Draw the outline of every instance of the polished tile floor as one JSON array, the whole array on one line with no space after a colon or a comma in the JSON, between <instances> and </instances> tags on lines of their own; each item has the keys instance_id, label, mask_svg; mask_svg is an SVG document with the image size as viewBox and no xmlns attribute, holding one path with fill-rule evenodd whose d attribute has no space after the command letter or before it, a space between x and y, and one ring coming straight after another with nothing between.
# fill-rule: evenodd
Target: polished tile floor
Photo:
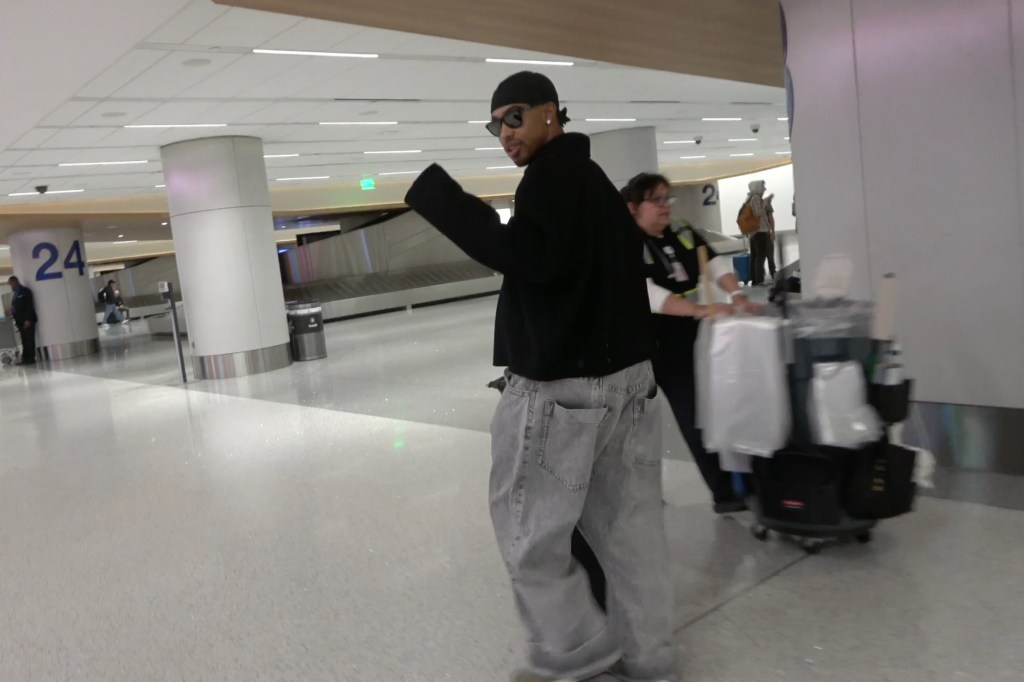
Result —
<instances>
[{"instance_id":1,"label":"polished tile floor","mask_svg":"<svg viewBox=\"0 0 1024 682\"><path fill-rule=\"evenodd\" d=\"M435 681L500 682L521 661L521 634L489 525L486 503L488 421L498 395L483 386L497 373L489 364L493 299L481 299L328 325L328 358L260 376L179 386L172 342L148 337L144 323L104 331L101 357L0 372L0 681ZM1017 681L1024 667L1023 514L1018 479L999 480L1000 506L961 501L949 490L919 500L917 512L879 526L870 545L840 544L811 557L783 538L760 543L749 534L747 516L715 517L679 436L666 426L666 516L675 578L680 670L683 681Z\"/></svg>"}]
</instances>

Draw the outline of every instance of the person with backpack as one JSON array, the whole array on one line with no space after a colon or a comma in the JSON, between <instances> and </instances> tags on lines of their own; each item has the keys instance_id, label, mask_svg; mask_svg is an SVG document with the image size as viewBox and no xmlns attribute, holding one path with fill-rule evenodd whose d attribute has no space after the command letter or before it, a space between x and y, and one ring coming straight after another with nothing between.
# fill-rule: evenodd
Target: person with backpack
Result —
<instances>
[{"instance_id":1,"label":"person with backpack","mask_svg":"<svg viewBox=\"0 0 1024 682\"><path fill-rule=\"evenodd\" d=\"M773 280L775 275L775 267L773 250L775 237L774 221L771 206L772 194L765 198L766 184L764 180L755 180L748 183L749 192L737 219L741 232L749 238L751 258L751 268L752 282L755 287L765 283L765 261L768 260Z\"/></svg>"},{"instance_id":2,"label":"person with backpack","mask_svg":"<svg viewBox=\"0 0 1024 682\"><path fill-rule=\"evenodd\" d=\"M118 294L115 288L116 282L112 278L99 293L99 301L105 304L103 319L103 324L108 325L112 323L121 323L123 319L120 312L118 304Z\"/></svg>"}]
</instances>

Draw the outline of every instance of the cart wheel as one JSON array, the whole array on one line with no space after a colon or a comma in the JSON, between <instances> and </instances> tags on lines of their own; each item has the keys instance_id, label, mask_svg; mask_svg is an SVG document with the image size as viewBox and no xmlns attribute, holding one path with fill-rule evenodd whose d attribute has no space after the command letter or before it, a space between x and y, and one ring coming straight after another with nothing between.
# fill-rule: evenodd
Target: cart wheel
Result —
<instances>
[{"instance_id":1,"label":"cart wheel","mask_svg":"<svg viewBox=\"0 0 1024 682\"><path fill-rule=\"evenodd\" d=\"M802 545L803 550L809 555L815 555L820 553L823 543L819 540L806 540Z\"/></svg>"},{"instance_id":2,"label":"cart wheel","mask_svg":"<svg viewBox=\"0 0 1024 682\"><path fill-rule=\"evenodd\" d=\"M872 538L872 534L870 530L856 534L855 537L859 543L864 544L871 542Z\"/></svg>"},{"instance_id":3,"label":"cart wheel","mask_svg":"<svg viewBox=\"0 0 1024 682\"><path fill-rule=\"evenodd\" d=\"M756 525L751 528L752 535L758 540L761 541L766 541L769 535L769 529L763 526Z\"/></svg>"}]
</instances>

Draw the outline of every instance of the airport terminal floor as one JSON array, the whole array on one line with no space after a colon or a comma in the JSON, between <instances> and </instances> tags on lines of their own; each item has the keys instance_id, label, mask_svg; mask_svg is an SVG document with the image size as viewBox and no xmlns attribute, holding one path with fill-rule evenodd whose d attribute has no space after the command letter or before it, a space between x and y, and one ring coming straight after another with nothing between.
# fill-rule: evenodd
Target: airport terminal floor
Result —
<instances>
[{"instance_id":1,"label":"airport terminal floor","mask_svg":"<svg viewBox=\"0 0 1024 682\"><path fill-rule=\"evenodd\" d=\"M326 325L329 357L260 376L179 385L172 341L150 337L144 321L101 331L102 355L32 368L0 369L0 623L0 680L85 682L198 680L498 682L522 662L522 634L486 510L490 416L499 396L484 385L499 372L489 365L494 298L482 298ZM1024 614L1021 479L974 474L962 495L948 484L919 499L914 513L878 525L872 544L835 544L812 557L778 535L763 543L751 536L749 515L717 516L672 424L666 425L665 510L675 588L679 672L684 682L861 680L989 682L1019 680L1024 664L1021 631Z\"/></svg>"}]
</instances>

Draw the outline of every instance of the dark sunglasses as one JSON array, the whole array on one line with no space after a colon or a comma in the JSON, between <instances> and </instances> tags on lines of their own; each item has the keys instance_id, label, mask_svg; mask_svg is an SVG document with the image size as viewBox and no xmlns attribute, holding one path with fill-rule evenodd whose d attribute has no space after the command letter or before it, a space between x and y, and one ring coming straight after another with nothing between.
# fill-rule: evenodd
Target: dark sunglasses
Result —
<instances>
[{"instance_id":1,"label":"dark sunglasses","mask_svg":"<svg viewBox=\"0 0 1024 682\"><path fill-rule=\"evenodd\" d=\"M503 124L512 129L517 129L523 125L523 115L525 111L531 108L530 106L512 106L499 118L493 118L485 127L492 135L496 137L500 136L501 130Z\"/></svg>"}]
</instances>

